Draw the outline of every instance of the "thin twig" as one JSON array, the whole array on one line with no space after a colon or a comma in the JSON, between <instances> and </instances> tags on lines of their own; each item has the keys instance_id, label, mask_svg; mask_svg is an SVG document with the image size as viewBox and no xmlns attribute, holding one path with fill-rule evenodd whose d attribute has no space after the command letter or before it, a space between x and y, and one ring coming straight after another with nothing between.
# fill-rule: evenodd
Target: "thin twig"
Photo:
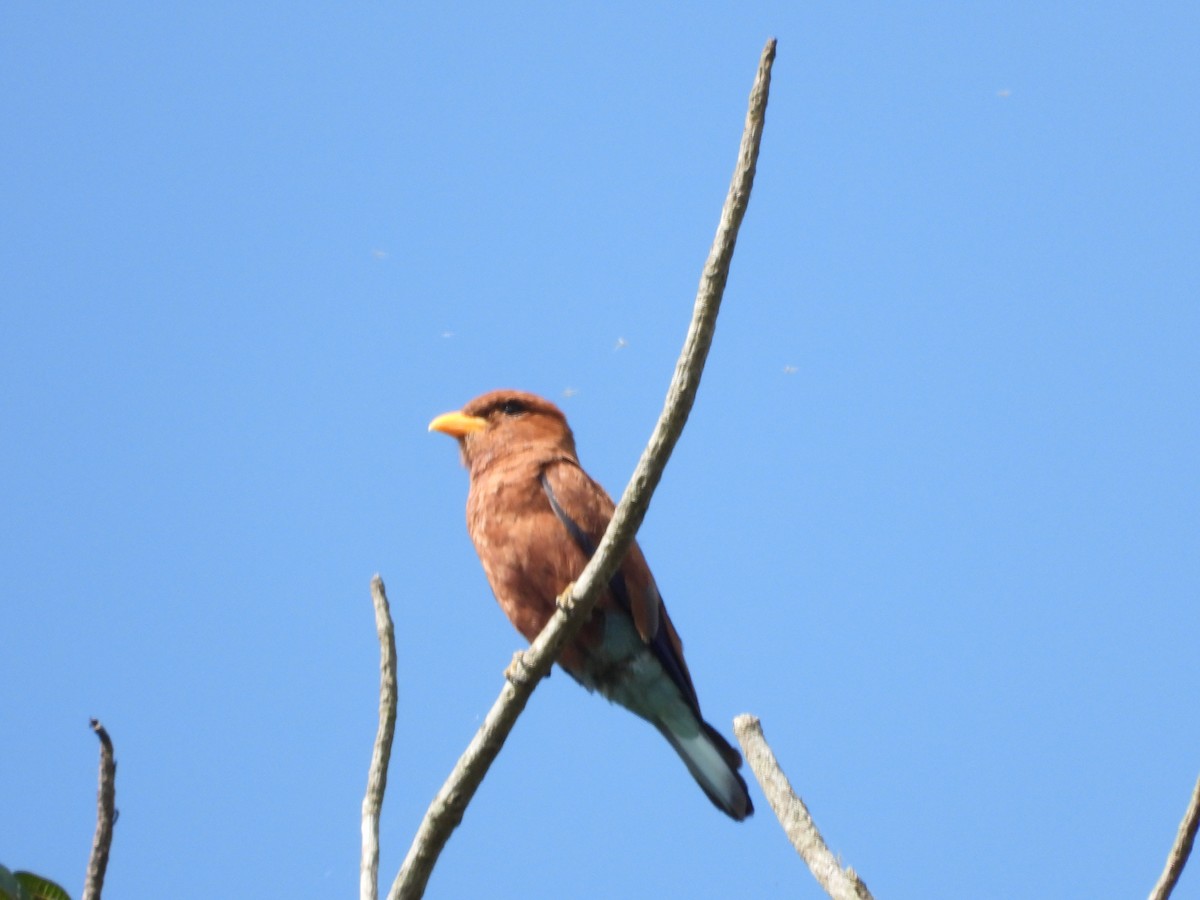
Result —
<instances>
[{"instance_id":1,"label":"thin twig","mask_svg":"<svg viewBox=\"0 0 1200 900\"><path fill-rule=\"evenodd\" d=\"M377 900L378 891L379 839L379 818L386 786L397 711L397 668L394 629L383 581L377 573L371 580L371 590L380 649L380 686L379 723L368 774L368 781L362 807L362 849L360 865L360 900Z\"/></svg>"},{"instance_id":2,"label":"thin twig","mask_svg":"<svg viewBox=\"0 0 1200 900\"><path fill-rule=\"evenodd\" d=\"M83 900L100 900L110 851L116 817L115 800L115 776L116 766L112 741L105 728L98 720L93 718L89 721L100 742L99 780L97 810L97 822L82 896Z\"/></svg>"},{"instance_id":3,"label":"thin twig","mask_svg":"<svg viewBox=\"0 0 1200 900\"><path fill-rule=\"evenodd\" d=\"M537 684L547 674L563 647L574 637L587 618L603 586L607 585L640 525L669 456L690 413L712 337L740 223L748 205L764 121L775 42L771 39L764 48L753 89L739 156L714 243L702 275L689 330L658 423L594 556L576 581L558 599L558 610L528 650L518 654L509 676L485 720L428 809L388 896L388 900L411 900L422 896L438 857Z\"/></svg>"},{"instance_id":4,"label":"thin twig","mask_svg":"<svg viewBox=\"0 0 1200 900\"><path fill-rule=\"evenodd\" d=\"M1173 891L1189 858L1200 824L1200 778L1198 778L1187 809L1180 825L1176 839L1168 856L1164 870L1149 896L1149 900L1167 900Z\"/></svg>"},{"instance_id":5,"label":"thin twig","mask_svg":"<svg viewBox=\"0 0 1200 900\"><path fill-rule=\"evenodd\" d=\"M872 894L851 867L843 869L826 844L803 802L795 793L765 739L759 719L751 715L741 715L734 719L734 730L750 767L789 839L825 892L836 900L870 900Z\"/></svg>"}]
</instances>

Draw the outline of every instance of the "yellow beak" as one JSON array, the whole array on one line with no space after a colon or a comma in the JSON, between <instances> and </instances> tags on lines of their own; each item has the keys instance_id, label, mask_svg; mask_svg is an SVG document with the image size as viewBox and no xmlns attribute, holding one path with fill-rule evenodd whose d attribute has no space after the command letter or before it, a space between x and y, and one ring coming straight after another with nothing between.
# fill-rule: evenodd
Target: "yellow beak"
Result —
<instances>
[{"instance_id":1,"label":"yellow beak","mask_svg":"<svg viewBox=\"0 0 1200 900\"><path fill-rule=\"evenodd\" d=\"M483 430L487 427L488 423L484 418L469 416L457 411L438 416L429 423L428 430L440 432L456 438L462 438L471 433Z\"/></svg>"}]
</instances>

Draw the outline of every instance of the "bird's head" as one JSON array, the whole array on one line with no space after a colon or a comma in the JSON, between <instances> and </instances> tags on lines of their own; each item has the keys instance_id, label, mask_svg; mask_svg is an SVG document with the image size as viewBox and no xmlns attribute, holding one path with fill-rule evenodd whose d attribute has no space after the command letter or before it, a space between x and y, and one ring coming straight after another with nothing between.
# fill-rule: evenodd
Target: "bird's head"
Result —
<instances>
[{"instance_id":1,"label":"bird's head","mask_svg":"<svg viewBox=\"0 0 1200 900\"><path fill-rule=\"evenodd\" d=\"M429 429L455 437L459 443L464 465L474 473L498 459L520 452L534 451L539 457L567 456L574 459L576 455L574 439L563 413L554 404L533 394L509 389L491 391L474 399L460 410L438 416L429 425Z\"/></svg>"}]
</instances>

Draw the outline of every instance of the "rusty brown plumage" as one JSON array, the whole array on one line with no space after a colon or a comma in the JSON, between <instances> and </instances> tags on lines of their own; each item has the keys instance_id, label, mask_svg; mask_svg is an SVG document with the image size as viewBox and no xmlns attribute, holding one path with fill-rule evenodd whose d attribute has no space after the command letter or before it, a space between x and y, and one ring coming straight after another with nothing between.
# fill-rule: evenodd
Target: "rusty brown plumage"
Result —
<instances>
[{"instance_id":1,"label":"rusty brown plumage","mask_svg":"<svg viewBox=\"0 0 1200 900\"><path fill-rule=\"evenodd\" d=\"M481 395L456 412L434 418L429 428L456 437L470 475L467 527L497 601L519 632L532 642L554 613L556 596L579 576L601 538L615 509L612 499L580 466L571 431L562 412L550 402L526 392L500 390ZM741 755L703 719L680 641L641 550L635 542L577 638L563 650L558 663L582 685L627 708L653 724L673 746L712 802L737 821L754 811L739 771Z\"/></svg>"}]
</instances>

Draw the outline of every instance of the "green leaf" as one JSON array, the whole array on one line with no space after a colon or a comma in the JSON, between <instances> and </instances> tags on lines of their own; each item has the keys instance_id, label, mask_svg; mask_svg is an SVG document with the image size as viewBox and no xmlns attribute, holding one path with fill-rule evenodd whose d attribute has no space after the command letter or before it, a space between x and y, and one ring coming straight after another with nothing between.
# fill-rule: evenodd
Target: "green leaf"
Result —
<instances>
[{"instance_id":1,"label":"green leaf","mask_svg":"<svg viewBox=\"0 0 1200 900\"><path fill-rule=\"evenodd\" d=\"M28 900L18 881L11 871L2 865L0 865L0 900Z\"/></svg>"},{"instance_id":2,"label":"green leaf","mask_svg":"<svg viewBox=\"0 0 1200 900\"><path fill-rule=\"evenodd\" d=\"M69 895L61 886L47 879L29 872L20 871L15 874L16 879L23 890L23 896L29 900L70 900Z\"/></svg>"}]
</instances>

